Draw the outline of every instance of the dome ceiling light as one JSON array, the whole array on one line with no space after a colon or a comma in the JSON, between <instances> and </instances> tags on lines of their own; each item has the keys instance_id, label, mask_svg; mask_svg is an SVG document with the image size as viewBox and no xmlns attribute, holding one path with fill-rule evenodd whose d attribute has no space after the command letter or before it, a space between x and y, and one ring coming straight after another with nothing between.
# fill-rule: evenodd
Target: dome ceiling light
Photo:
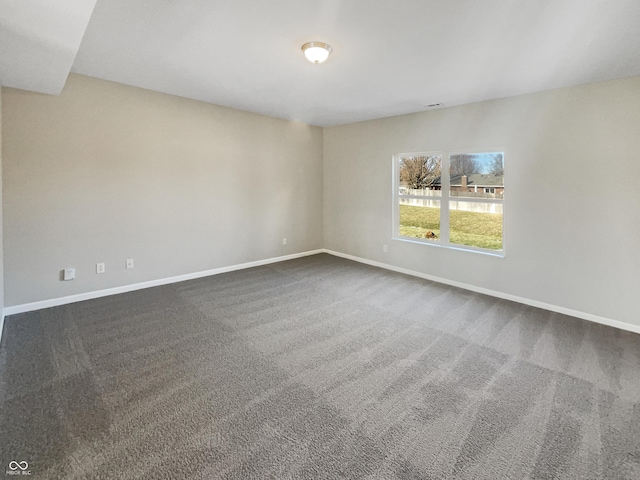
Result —
<instances>
[{"instance_id":1,"label":"dome ceiling light","mask_svg":"<svg viewBox=\"0 0 640 480\"><path fill-rule=\"evenodd\" d=\"M326 43L317 41L312 41L304 44L301 48L305 56L311 63L318 64L324 62L328 57L332 50L332 47Z\"/></svg>"}]
</instances>

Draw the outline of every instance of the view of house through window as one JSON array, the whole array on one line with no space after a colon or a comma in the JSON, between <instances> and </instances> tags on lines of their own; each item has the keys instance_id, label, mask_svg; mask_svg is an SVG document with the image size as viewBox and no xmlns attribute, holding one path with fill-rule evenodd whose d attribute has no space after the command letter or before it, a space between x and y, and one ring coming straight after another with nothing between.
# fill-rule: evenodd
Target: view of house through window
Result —
<instances>
[{"instance_id":1,"label":"view of house through window","mask_svg":"<svg viewBox=\"0 0 640 480\"><path fill-rule=\"evenodd\" d=\"M423 241L427 243L435 242L441 245L462 246L485 250L503 251L504 160L504 152L481 152L477 153L456 153L448 155L441 153L426 153L404 154L395 156L395 237Z\"/></svg>"}]
</instances>

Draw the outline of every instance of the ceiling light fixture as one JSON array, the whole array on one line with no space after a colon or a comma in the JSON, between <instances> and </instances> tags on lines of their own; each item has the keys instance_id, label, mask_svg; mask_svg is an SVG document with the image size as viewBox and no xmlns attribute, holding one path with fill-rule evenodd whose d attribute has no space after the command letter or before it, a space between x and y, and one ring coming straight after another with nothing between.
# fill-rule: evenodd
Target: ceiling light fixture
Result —
<instances>
[{"instance_id":1,"label":"ceiling light fixture","mask_svg":"<svg viewBox=\"0 0 640 480\"><path fill-rule=\"evenodd\" d=\"M312 41L304 44L301 48L306 58L312 63L316 64L324 62L332 51L332 47L324 42Z\"/></svg>"}]
</instances>

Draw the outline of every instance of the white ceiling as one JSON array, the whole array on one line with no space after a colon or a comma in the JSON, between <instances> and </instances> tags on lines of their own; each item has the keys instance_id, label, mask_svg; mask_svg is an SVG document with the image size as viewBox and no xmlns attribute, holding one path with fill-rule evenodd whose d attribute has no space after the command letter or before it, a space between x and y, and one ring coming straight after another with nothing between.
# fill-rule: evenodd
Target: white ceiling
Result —
<instances>
[{"instance_id":1,"label":"white ceiling","mask_svg":"<svg viewBox=\"0 0 640 480\"><path fill-rule=\"evenodd\" d=\"M98 0L72 67L73 72L217 104L321 126L334 125L424 110L427 104L440 102L448 106L640 74L640 0L233 0ZM314 39L332 44L333 52L325 64L312 65L303 57L299 46ZM77 4L74 18L79 17L90 1L72 0L52 2L25 0L34 3ZM0 61L0 82L5 80L4 64ZM0 5L19 1L0 0ZM36 82L46 84L47 77Z\"/></svg>"},{"instance_id":2,"label":"white ceiling","mask_svg":"<svg viewBox=\"0 0 640 480\"><path fill-rule=\"evenodd\" d=\"M0 0L0 85L51 94L59 94L64 86L95 4L97 0Z\"/></svg>"}]
</instances>

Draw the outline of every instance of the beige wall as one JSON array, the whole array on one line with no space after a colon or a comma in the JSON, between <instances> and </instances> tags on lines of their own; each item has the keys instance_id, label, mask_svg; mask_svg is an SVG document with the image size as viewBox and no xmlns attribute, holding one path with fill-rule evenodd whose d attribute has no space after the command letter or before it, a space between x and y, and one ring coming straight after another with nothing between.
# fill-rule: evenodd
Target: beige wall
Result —
<instances>
[{"instance_id":1,"label":"beige wall","mask_svg":"<svg viewBox=\"0 0 640 480\"><path fill-rule=\"evenodd\" d=\"M61 96L49 96L6 88L2 89L3 136L6 305L10 306L109 288L316 249L322 247L322 129L81 76L71 75ZM76 267L77 279L66 282L60 281L60 271L66 267ZM106 273L98 275L95 271L96 262L106 262ZM124 269L127 257L135 260L134 270ZM282 246L282 236L288 237L288 246Z\"/></svg>"},{"instance_id":2,"label":"beige wall","mask_svg":"<svg viewBox=\"0 0 640 480\"><path fill-rule=\"evenodd\" d=\"M325 247L329 249L462 283L640 326L634 299L640 289L640 189L636 186L640 175L640 77L632 78L324 129L219 107L72 74L61 97L2 89L5 304L9 306L162 278ZM504 149L506 156L505 259L392 240L391 157L396 152L449 149ZM59 271L67 266L77 268L77 280L60 282ZM96 275L95 262L106 262L107 273ZM135 258L136 268L124 270L125 258ZM281 246L282 236L289 238L289 246Z\"/></svg>"},{"instance_id":3,"label":"beige wall","mask_svg":"<svg viewBox=\"0 0 640 480\"><path fill-rule=\"evenodd\" d=\"M324 129L324 246L333 250L471 285L640 326L636 300L640 287L640 76L626 79ZM505 235L506 259L392 240L392 155L396 153L450 149L504 150L506 166ZM389 244L389 253L383 253L382 244Z\"/></svg>"}]
</instances>

